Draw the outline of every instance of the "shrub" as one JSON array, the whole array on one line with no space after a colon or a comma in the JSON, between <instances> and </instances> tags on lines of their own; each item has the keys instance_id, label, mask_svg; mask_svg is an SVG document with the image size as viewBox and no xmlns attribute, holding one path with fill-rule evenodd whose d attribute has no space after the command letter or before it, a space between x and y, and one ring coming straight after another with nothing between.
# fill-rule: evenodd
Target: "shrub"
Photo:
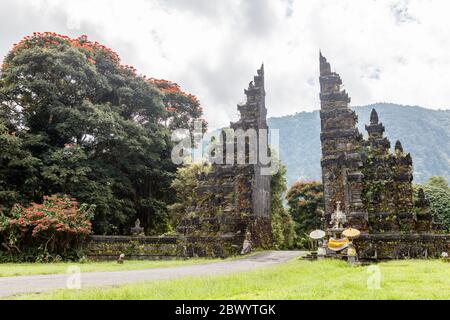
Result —
<instances>
[{"instance_id":1,"label":"shrub","mask_svg":"<svg viewBox=\"0 0 450 320\"><path fill-rule=\"evenodd\" d=\"M446 232L450 232L450 191L441 188L428 185L424 185L423 188L424 192L430 203L430 208L434 218L436 221L442 224L442 226Z\"/></svg>"},{"instance_id":2,"label":"shrub","mask_svg":"<svg viewBox=\"0 0 450 320\"><path fill-rule=\"evenodd\" d=\"M17 204L11 210L10 217L3 217L2 222L2 232L6 241L3 245L7 250L10 255L22 256L22 260L31 260L43 262L51 260L69 259L77 251L84 238L91 233L91 221L95 207L84 204L79 207L77 201L67 196L53 196L45 197L42 204L33 203L27 208Z\"/></svg>"},{"instance_id":3,"label":"shrub","mask_svg":"<svg viewBox=\"0 0 450 320\"><path fill-rule=\"evenodd\" d=\"M321 214L324 208L323 197L323 187L321 183L316 181L297 181L292 186L287 193L286 197L289 207L289 212L295 222L296 228L295 226L297 237L297 246L301 248L306 248L309 242L308 234L312 231L323 226L323 223L321 219Z\"/></svg>"}]
</instances>

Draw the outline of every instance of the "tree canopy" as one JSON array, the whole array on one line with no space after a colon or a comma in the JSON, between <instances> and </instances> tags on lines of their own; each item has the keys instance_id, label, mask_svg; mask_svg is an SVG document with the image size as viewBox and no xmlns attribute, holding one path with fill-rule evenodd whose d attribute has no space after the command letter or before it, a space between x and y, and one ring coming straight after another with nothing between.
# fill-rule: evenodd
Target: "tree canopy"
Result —
<instances>
[{"instance_id":1,"label":"tree canopy","mask_svg":"<svg viewBox=\"0 0 450 320\"><path fill-rule=\"evenodd\" d=\"M156 81L137 74L136 68L122 64L118 55L110 49L83 36L74 39L54 33L33 33L16 44L6 57L1 68L0 85L0 136L2 152L0 158L0 199L5 213L16 201L26 206L31 202L41 202L44 196L55 194L68 194L82 203L88 203L96 206L93 228L96 233L126 233L135 220L139 217L149 234L163 232L168 226L167 205L173 202L173 193L168 191L177 168L170 159L172 144L169 131L180 128L190 128L194 120L202 118L202 110L199 102L195 96L183 92L177 84L163 80ZM175 89L166 90L161 83L169 83Z\"/></svg>"},{"instance_id":2,"label":"tree canopy","mask_svg":"<svg viewBox=\"0 0 450 320\"><path fill-rule=\"evenodd\" d=\"M440 188L444 190L449 190L449 186L447 181L444 177L438 176L434 176L430 177L426 184L429 186L434 187Z\"/></svg>"}]
</instances>

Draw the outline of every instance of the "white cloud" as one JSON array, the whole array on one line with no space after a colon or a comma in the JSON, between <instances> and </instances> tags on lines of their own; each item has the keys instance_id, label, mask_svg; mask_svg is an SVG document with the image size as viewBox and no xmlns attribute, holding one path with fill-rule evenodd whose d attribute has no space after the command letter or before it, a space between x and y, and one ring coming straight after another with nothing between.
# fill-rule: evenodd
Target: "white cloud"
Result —
<instances>
[{"instance_id":1,"label":"white cloud","mask_svg":"<svg viewBox=\"0 0 450 320\"><path fill-rule=\"evenodd\" d=\"M206 116L212 127L227 125L230 120L236 120L236 104L243 98L243 91L263 60L266 68L267 103L270 117L318 108L318 52L320 47L336 71L340 73L354 105L385 101L436 108L450 107L450 55L450 29L447 20L450 4L447 0L333 0L232 0L228 1L198 0L135 0L126 2L122 0L34 0L32 5L26 0L0 2L0 54L5 54L13 42L34 31L55 31L73 36L84 34L111 47L120 54L124 62L135 66L145 75L174 80L200 98L205 108Z\"/></svg>"}]
</instances>

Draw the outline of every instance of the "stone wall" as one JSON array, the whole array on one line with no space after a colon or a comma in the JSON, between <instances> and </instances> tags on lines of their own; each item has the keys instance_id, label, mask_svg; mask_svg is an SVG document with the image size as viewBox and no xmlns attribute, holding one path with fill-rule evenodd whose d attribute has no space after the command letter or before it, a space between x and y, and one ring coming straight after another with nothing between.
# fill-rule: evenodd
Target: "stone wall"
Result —
<instances>
[{"instance_id":1,"label":"stone wall","mask_svg":"<svg viewBox=\"0 0 450 320\"><path fill-rule=\"evenodd\" d=\"M125 254L126 259L135 260L160 260L183 259L198 257L207 257L224 258L230 256L240 254L241 245L241 241L236 241L235 237L224 235L211 237L197 236L185 237L179 236L165 236L155 237L145 236L141 237L123 236L92 236L88 238L85 244L85 248L87 257L92 260L105 261L116 260L121 254Z\"/></svg>"},{"instance_id":2,"label":"stone wall","mask_svg":"<svg viewBox=\"0 0 450 320\"><path fill-rule=\"evenodd\" d=\"M378 260L401 259L406 259L413 258L417 259L424 258L440 258L442 252L450 252L450 235L446 234L431 234L427 233L417 234L403 234L395 233L371 234L364 234L359 238L354 241L358 254L360 260Z\"/></svg>"},{"instance_id":3,"label":"stone wall","mask_svg":"<svg viewBox=\"0 0 450 320\"><path fill-rule=\"evenodd\" d=\"M141 260L148 260L171 259L181 258L185 256L183 245L179 237L143 237L121 236L92 236L88 238L85 246L88 258L94 260L114 260L118 258L120 254L126 254L126 259Z\"/></svg>"}]
</instances>

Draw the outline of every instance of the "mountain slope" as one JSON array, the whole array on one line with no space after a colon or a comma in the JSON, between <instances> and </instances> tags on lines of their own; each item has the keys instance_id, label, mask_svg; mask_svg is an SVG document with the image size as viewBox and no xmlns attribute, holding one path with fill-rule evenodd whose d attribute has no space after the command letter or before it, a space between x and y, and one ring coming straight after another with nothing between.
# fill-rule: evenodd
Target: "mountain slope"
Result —
<instances>
[{"instance_id":1,"label":"mountain slope","mask_svg":"<svg viewBox=\"0 0 450 320\"><path fill-rule=\"evenodd\" d=\"M367 136L364 127L369 121L371 109L376 108L381 122L386 126L386 135L391 142L392 149L396 140L401 140L405 152L410 152L413 158L415 182L424 182L432 175L439 175L450 179L450 110L432 110L414 106L406 106L384 103L380 103L372 105L354 108L359 117L358 125L360 132ZM300 178L310 180L321 180L320 159L321 155L320 142L320 118L318 110L313 112L301 112L294 115L268 119L270 129L280 129L280 158L287 167L287 177L289 185Z\"/></svg>"}]
</instances>

